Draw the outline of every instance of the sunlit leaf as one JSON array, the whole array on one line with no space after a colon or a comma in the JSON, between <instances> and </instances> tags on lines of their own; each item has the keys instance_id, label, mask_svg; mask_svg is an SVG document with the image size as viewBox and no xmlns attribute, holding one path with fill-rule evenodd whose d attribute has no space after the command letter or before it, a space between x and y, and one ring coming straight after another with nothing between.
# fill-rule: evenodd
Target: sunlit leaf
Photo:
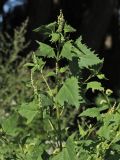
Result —
<instances>
[{"instance_id":1,"label":"sunlit leaf","mask_svg":"<svg viewBox=\"0 0 120 160\"><path fill-rule=\"evenodd\" d=\"M80 114L80 116L85 116L94 118L95 117L99 117L100 116L100 112L98 108L90 108L88 109L87 109Z\"/></svg>"},{"instance_id":2,"label":"sunlit leaf","mask_svg":"<svg viewBox=\"0 0 120 160\"><path fill-rule=\"evenodd\" d=\"M66 23L65 24L64 29L64 33L67 33L76 32L76 29L75 29L71 26Z\"/></svg>"},{"instance_id":3,"label":"sunlit leaf","mask_svg":"<svg viewBox=\"0 0 120 160\"><path fill-rule=\"evenodd\" d=\"M72 78L67 79L64 83L62 87L59 91L56 97L57 102L59 102L59 104L63 106L65 102L66 102L71 105L78 107L79 107L80 103L80 99L81 99L79 92L79 88L78 81L75 77L70 77Z\"/></svg>"},{"instance_id":4,"label":"sunlit leaf","mask_svg":"<svg viewBox=\"0 0 120 160\"><path fill-rule=\"evenodd\" d=\"M53 48L50 46L44 43L40 42L38 42L40 46L39 45L39 49L36 51L36 55L44 57L53 58L55 57L55 53Z\"/></svg>"},{"instance_id":5,"label":"sunlit leaf","mask_svg":"<svg viewBox=\"0 0 120 160\"><path fill-rule=\"evenodd\" d=\"M65 58L69 60L72 60L72 58L74 55L74 53L72 51L72 45L71 41L67 41L63 46L61 53L61 55L64 59Z\"/></svg>"},{"instance_id":6,"label":"sunlit leaf","mask_svg":"<svg viewBox=\"0 0 120 160\"><path fill-rule=\"evenodd\" d=\"M20 115L27 119L27 124L31 123L32 121L38 113L39 109L38 111L38 103L37 105L35 101L32 102L28 103L23 103L20 108L19 111Z\"/></svg>"},{"instance_id":7,"label":"sunlit leaf","mask_svg":"<svg viewBox=\"0 0 120 160\"><path fill-rule=\"evenodd\" d=\"M95 52L90 50L86 45L81 42L82 40L81 36L80 38L77 39L75 43L76 49L76 51L74 48L74 53L75 51L78 56L79 60L78 64L79 62L79 67L82 68L88 68L93 66L96 65L103 63L103 60L99 59L98 55L96 54L95 53Z\"/></svg>"},{"instance_id":8,"label":"sunlit leaf","mask_svg":"<svg viewBox=\"0 0 120 160\"><path fill-rule=\"evenodd\" d=\"M95 90L101 91L104 91L104 89L101 84L101 83L96 81L92 81L92 82L87 83L87 90L90 89L92 89L93 93Z\"/></svg>"}]
</instances>

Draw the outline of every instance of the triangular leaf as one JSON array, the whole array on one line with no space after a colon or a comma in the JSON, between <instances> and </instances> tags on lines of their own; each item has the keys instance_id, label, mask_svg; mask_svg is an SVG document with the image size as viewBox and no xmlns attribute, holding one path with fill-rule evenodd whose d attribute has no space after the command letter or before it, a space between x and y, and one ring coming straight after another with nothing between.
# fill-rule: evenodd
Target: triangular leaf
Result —
<instances>
[{"instance_id":1,"label":"triangular leaf","mask_svg":"<svg viewBox=\"0 0 120 160\"><path fill-rule=\"evenodd\" d=\"M20 115L26 118L27 120L27 124L31 122L37 114L38 112L38 104L35 103L35 101L28 103L23 103L21 106L19 110Z\"/></svg>"},{"instance_id":2,"label":"triangular leaf","mask_svg":"<svg viewBox=\"0 0 120 160\"><path fill-rule=\"evenodd\" d=\"M18 119L18 115L17 114L13 114L13 115L3 121L5 122L2 123L2 127L3 129L6 133L7 134L13 136L15 136L16 135L19 128L17 127Z\"/></svg>"},{"instance_id":3,"label":"triangular leaf","mask_svg":"<svg viewBox=\"0 0 120 160\"><path fill-rule=\"evenodd\" d=\"M36 52L36 55L50 58L54 58L55 57L55 53L53 48L50 46L44 43L40 42L38 42L40 46Z\"/></svg>"},{"instance_id":4,"label":"triangular leaf","mask_svg":"<svg viewBox=\"0 0 120 160\"><path fill-rule=\"evenodd\" d=\"M67 41L63 46L61 53L61 56L69 60L72 60L72 58L74 55L74 53L72 51L72 43L69 41Z\"/></svg>"},{"instance_id":5,"label":"triangular leaf","mask_svg":"<svg viewBox=\"0 0 120 160\"><path fill-rule=\"evenodd\" d=\"M69 105L72 105L78 107L79 107L80 103L80 100L81 98L79 94L79 87L77 78L73 77L72 77L68 79L64 82L64 83L62 87L59 91L56 97L57 102L61 105L63 106L66 101Z\"/></svg>"}]
</instances>

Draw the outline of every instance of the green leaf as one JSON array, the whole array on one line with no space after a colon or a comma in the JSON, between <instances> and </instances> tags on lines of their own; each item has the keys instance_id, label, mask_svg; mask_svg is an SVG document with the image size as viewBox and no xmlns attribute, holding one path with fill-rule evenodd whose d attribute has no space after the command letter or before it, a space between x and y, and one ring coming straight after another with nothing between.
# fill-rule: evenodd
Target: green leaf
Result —
<instances>
[{"instance_id":1,"label":"green leaf","mask_svg":"<svg viewBox=\"0 0 120 160\"><path fill-rule=\"evenodd\" d=\"M112 146L111 146L113 150L117 150L116 151L120 152L120 144L112 144Z\"/></svg>"},{"instance_id":2,"label":"green leaf","mask_svg":"<svg viewBox=\"0 0 120 160\"><path fill-rule=\"evenodd\" d=\"M69 137L66 143L66 148L63 148L62 152L61 152L56 156L53 158L51 159L54 160L77 160L77 157L75 151L75 145L72 139L70 138Z\"/></svg>"},{"instance_id":3,"label":"green leaf","mask_svg":"<svg viewBox=\"0 0 120 160\"><path fill-rule=\"evenodd\" d=\"M53 48L50 46L44 43L40 42L38 42L40 46L36 52L36 55L45 57L50 58L54 58L55 57L55 53Z\"/></svg>"},{"instance_id":4,"label":"green leaf","mask_svg":"<svg viewBox=\"0 0 120 160\"><path fill-rule=\"evenodd\" d=\"M51 36L51 40L49 41L53 42L57 42L60 38L60 34L58 33L52 33Z\"/></svg>"},{"instance_id":5,"label":"green leaf","mask_svg":"<svg viewBox=\"0 0 120 160\"><path fill-rule=\"evenodd\" d=\"M76 32L76 29L75 29L71 26L65 23L64 29L64 33L67 33Z\"/></svg>"},{"instance_id":6,"label":"green leaf","mask_svg":"<svg viewBox=\"0 0 120 160\"><path fill-rule=\"evenodd\" d=\"M78 63L80 68L87 68L91 67L95 65L101 64L102 63L102 59L101 61L94 53L92 53L88 55L81 55L83 56L79 57L79 59Z\"/></svg>"},{"instance_id":7,"label":"green leaf","mask_svg":"<svg viewBox=\"0 0 120 160\"><path fill-rule=\"evenodd\" d=\"M51 33L51 30L47 28L46 27L45 25L41 25L41 26L33 30L34 32L38 32L48 37Z\"/></svg>"},{"instance_id":8,"label":"green leaf","mask_svg":"<svg viewBox=\"0 0 120 160\"><path fill-rule=\"evenodd\" d=\"M69 157L70 159L73 160L77 160L76 152L75 151L75 142L74 144L73 138L69 137L66 143L67 153L68 151Z\"/></svg>"},{"instance_id":9,"label":"green leaf","mask_svg":"<svg viewBox=\"0 0 120 160\"><path fill-rule=\"evenodd\" d=\"M96 81L92 81L92 82L87 83L87 90L90 89L92 89L93 93L95 90L104 91L104 89L101 84L101 83Z\"/></svg>"},{"instance_id":10,"label":"green leaf","mask_svg":"<svg viewBox=\"0 0 120 160\"><path fill-rule=\"evenodd\" d=\"M46 77L51 77L56 75L56 73L52 71L49 71L46 75Z\"/></svg>"},{"instance_id":11,"label":"green leaf","mask_svg":"<svg viewBox=\"0 0 120 160\"><path fill-rule=\"evenodd\" d=\"M55 28L57 24L57 22L53 22L51 23L47 25L46 24L46 28L54 32L55 32Z\"/></svg>"},{"instance_id":12,"label":"green leaf","mask_svg":"<svg viewBox=\"0 0 120 160\"><path fill-rule=\"evenodd\" d=\"M87 131L83 131L85 130L79 125L78 126L80 135L83 137L87 134Z\"/></svg>"},{"instance_id":13,"label":"green leaf","mask_svg":"<svg viewBox=\"0 0 120 160\"><path fill-rule=\"evenodd\" d=\"M79 115L82 116L86 116L94 118L95 117L100 117L100 113L98 108L92 107L94 108L90 108L84 111Z\"/></svg>"},{"instance_id":14,"label":"green leaf","mask_svg":"<svg viewBox=\"0 0 120 160\"><path fill-rule=\"evenodd\" d=\"M2 123L2 127L4 131L5 133L6 131L6 134L13 136L15 136L16 135L19 128L17 127L18 121L18 115L17 114L13 114L13 115L3 121L5 122Z\"/></svg>"},{"instance_id":15,"label":"green leaf","mask_svg":"<svg viewBox=\"0 0 120 160\"><path fill-rule=\"evenodd\" d=\"M45 107L52 106L53 104L52 100L47 96L43 94L40 94L42 102L42 106Z\"/></svg>"},{"instance_id":16,"label":"green leaf","mask_svg":"<svg viewBox=\"0 0 120 160\"><path fill-rule=\"evenodd\" d=\"M112 142L115 143L119 142L120 140L120 131L117 131L115 136Z\"/></svg>"},{"instance_id":17,"label":"green leaf","mask_svg":"<svg viewBox=\"0 0 120 160\"><path fill-rule=\"evenodd\" d=\"M73 77L70 78L66 80L61 88L58 93L56 97L57 102L62 106L63 106L66 101L69 105L72 105L78 107L79 107L81 98L79 94L79 87L77 78Z\"/></svg>"},{"instance_id":18,"label":"green leaf","mask_svg":"<svg viewBox=\"0 0 120 160\"><path fill-rule=\"evenodd\" d=\"M44 67L45 63L40 57L39 59L38 57L37 62L38 69L40 69Z\"/></svg>"},{"instance_id":19,"label":"green leaf","mask_svg":"<svg viewBox=\"0 0 120 160\"><path fill-rule=\"evenodd\" d=\"M57 23L56 22L52 22L54 23L51 23L47 25L43 25L33 30L34 32L38 32L44 34L45 36L49 36L52 32L55 32L55 28Z\"/></svg>"},{"instance_id":20,"label":"green leaf","mask_svg":"<svg viewBox=\"0 0 120 160\"><path fill-rule=\"evenodd\" d=\"M23 66L26 67L33 67L34 65L34 63L27 63Z\"/></svg>"},{"instance_id":21,"label":"green leaf","mask_svg":"<svg viewBox=\"0 0 120 160\"><path fill-rule=\"evenodd\" d=\"M61 67L59 71L61 72L59 73L63 73L67 71L68 70L68 66L64 67Z\"/></svg>"},{"instance_id":22,"label":"green leaf","mask_svg":"<svg viewBox=\"0 0 120 160\"><path fill-rule=\"evenodd\" d=\"M41 58L36 57L35 53L34 55L33 53L33 59L34 65L33 70L35 71L36 70L40 70L44 67L45 63Z\"/></svg>"},{"instance_id":23,"label":"green leaf","mask_svg":"<svg viewBox=\"0 0 120 160\"><path fill-rule=\"evenodd\" d=\"M96 65L103 63L103 60L100 60L98 56L96 56L98 55L93 52L95 51L91 51L85 44L82 44L82 39L81 37L77 39L75 43L77 49L75 50L74 48L74 53L75 51L78 56L79 60L78 64L79 62L79 67L82 68L88 68L93 66Z\"/></svg>"},{"instance_id":24,"label":"green leaf","mask_svg":"<svg viewBox=\"0 0 120 160\"><path fill-rule=\"evenodd\" d=\"M111 125L105 125L101 127L97 132L97 133L100 137L104 137L105 139L110 140L113 126Z\"/></svg>"},{"instance_id":25,"label":"green leaf","mask_svg":"<svg viewBox=\"0 0 120 160\"><path fill-rule=\"evenodd\" d=\"M72 58L74 55L74 53L72 51L72 46L71 41L67 41L63 46L61 53L61 55L64 59L65 58L69 60L72 60Z\"/></svg>"},{"instance_id":26,"label":"green leaf","mask_svg":"<svg viewBox=\"0 0 120 160\"><path fill-rule=\"evenodd\" d=\"M101 79L106 79L105 75L103 74L99 74L97 75L98 79L103 80Z\"/></svg>"},{"instance_id":27,"label":"green leaf","mask_svg":"<svg viewBox=\"0 0 120 160\"><path fill-rule=\"evenodd\" d=\"M19 110L19 114L25 118L27 119L27 124L31 123L35 117L38 113L39 109L38 111L38 103L37 105L35 101L28 103L23 103L20 108Z\"/></svg>"}]
</instances>

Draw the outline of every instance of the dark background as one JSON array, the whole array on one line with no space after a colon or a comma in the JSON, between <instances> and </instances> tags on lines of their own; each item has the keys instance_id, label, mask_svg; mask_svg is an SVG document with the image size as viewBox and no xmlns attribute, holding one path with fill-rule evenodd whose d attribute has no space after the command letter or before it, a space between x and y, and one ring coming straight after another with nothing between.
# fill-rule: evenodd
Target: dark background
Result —
<instances>
[{"instance_id":1,"label":"dark background","mask_svg":"<svg viewBox=\"0 0 120 160\"><path fill-rule=\"evenodd\" d=\"M19 25L29 16L29 20L27 38L34 42L35 39L39 39L40 37L31 31L35 28L43 24L46 24L55 20L58 14L59 16L59 9L63 9L64 16L67 22L77 29L76 34L71 38L75 38L82 35L84 41L90 48L95 49L98 54L105 59L103 70L106 76L110 80L105 82L106 87L113 89L118 95L120 88L120 56L120 4L119 0L73 0L27 0L23 2L23 5L17 5L16 1L18 0L14 0L14 3L16 3L16 6L7 13L5 13L4 8L5 4L10 0L0 0L0 16L1 14L0 28L1 32L5 31L11 34L14 28ZM35 46L32 42L30 49L34 50Z\"/></svg>"}]
</instances>

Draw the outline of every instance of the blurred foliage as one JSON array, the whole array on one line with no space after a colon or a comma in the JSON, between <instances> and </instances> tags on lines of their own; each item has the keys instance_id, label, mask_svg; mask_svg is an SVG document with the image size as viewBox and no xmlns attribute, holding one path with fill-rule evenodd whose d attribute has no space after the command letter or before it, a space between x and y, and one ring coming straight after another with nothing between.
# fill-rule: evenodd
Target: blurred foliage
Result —
<instances>
[{"instance_id":1,"label":"blurred foliage","mask_svg":"<svg viewBox=\"0 0 120 160\"><path fill-rule=\"evenodd\" d=\"M25 82L28 81L29 73L28 71L23 68L23 66L29 58L31 54L28 54L28 56L22 55L25 49L28 47L29 43L27 43L25 39L25 35L27 30L27 26L28 20L26 20L22 25L14 30L14 32L13 36L11 36L7 33L0 33L0 119L2 118L2 114L3 115L8 112L8 113L23 100L30 96L31 92L25 86Z\"/></svg>"}]
</instances>

